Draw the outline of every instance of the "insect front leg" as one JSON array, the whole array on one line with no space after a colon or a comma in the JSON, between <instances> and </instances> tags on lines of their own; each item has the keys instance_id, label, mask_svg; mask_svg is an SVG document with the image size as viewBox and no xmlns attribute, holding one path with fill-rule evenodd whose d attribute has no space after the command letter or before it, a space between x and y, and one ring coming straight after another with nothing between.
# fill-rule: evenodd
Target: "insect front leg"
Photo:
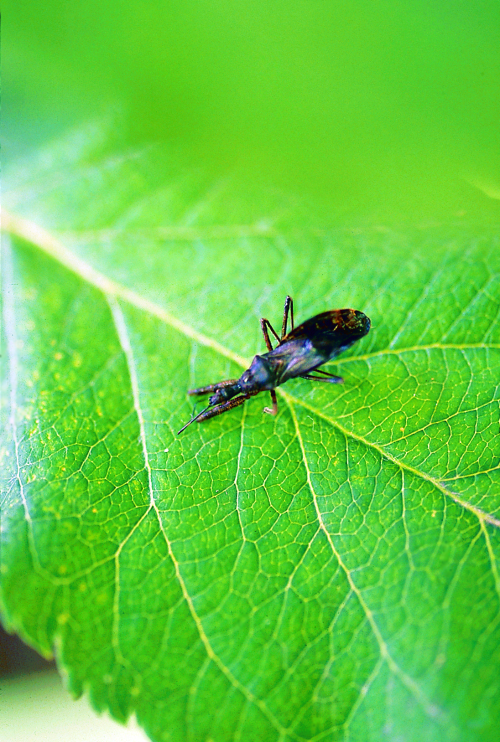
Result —
<instances>
[{"instance_id":1,"label":"insect front leg","mask_svg":"<svg viewBox=\"0 0 500 742\"><path fill-rule=\"evenodd\" d=\"M291 318L291 329L294 329L293 301L288 294L285 300L283 320L282 326L281 341L287 333L287 328L288 316L290 312Z\"/></svg>"},{"instance_id":2,"label":"insect front leg","mask_svg":"<svg viewBox=\"0 0 500 742\"><path fill-rule=\"evenodd\" d=\"M270 390L270 393L273 405L272 408L265 407L262 412L269 414L273 415L273 416L277 414L278 411L277 398L275 390L273 389L274 390Z\"/></svg>"},{"instance_id":3,"label":"insect front leg","mask_svg":"<svg viewBox=\"0 0 500 742\"><path fill-rule=\"evenodd\" d=\"M251 392L244 395L241 395L221 404L215 406L203 413L199 415L196 419L197 422L202 422L243 404L249 397L259 393L260 392Z\"/></svg>"},{"instance_id":4,"label":"insect front leg","mask_svg":"<svg viewBox=\"0 0 500 742\"><path fill-rule=\"evenodd\" d=\"M192 396L195 395L203 395L215 392L220 388L228 386L236 383L238 379L228 379L214 384L199 388L188 390L188 394Z\"/></svg>"}]
</instances>

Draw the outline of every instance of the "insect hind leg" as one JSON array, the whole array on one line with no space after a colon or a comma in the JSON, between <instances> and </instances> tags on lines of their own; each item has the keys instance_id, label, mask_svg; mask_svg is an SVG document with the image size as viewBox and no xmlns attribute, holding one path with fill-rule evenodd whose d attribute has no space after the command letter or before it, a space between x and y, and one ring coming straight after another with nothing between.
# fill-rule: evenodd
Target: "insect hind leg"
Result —
<instances>
[{"instance_id":1,"label":"insect hind leg","mask_svg":"<svg viewBox=\"0 0 500 742\"><path fill-rule=\"evenodd\" d=\"M216 391L221 388L237 383L238 379L228 379L214 384L199 388L192 389L188 390L188 395L192 396L199 395L203 395L211 393Z\"/></svg>"},{"instance_id":2,"label":"insect hind leg","mask_svg":"<svg viewBox=\"0 0 500 742\"><path fill-rule=\"evenodd\" d=\"M308 380L318 381L326 383L335 383L340 384L344 383L343 377L335 376L330 374L326 377L315 376L311 374L304 374L299 377Z\"/></svg>"}]
</instances>

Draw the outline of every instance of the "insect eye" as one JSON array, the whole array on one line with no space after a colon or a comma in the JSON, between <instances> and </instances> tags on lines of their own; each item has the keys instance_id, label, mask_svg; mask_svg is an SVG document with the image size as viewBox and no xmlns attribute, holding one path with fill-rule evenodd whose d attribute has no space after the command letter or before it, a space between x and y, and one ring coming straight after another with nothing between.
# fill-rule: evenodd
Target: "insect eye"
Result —
<instances>
[{"instance_id":1,"label":"insect eye","mask_svg":"<svg viewBox=\"0 0 500 742\"><path fill-rule=\"evenodd\" d=\"M230 398L229 389L221 388L216 391L214 395L209 398L209 405L215 405L227 400Z\"/></svg>"}]
</instances>

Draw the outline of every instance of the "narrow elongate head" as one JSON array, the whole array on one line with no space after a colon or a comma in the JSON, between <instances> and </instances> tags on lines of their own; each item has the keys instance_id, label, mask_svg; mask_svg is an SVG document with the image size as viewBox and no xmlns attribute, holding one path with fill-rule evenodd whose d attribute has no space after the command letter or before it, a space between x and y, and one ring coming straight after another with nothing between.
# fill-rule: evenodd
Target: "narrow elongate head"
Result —
<instances>
[{"instance_id":1,"label":"narrow elongate head","mask_svg":"<svg viewBox=\"0 0 500 742\"><path fill-rule=\"evenodd\" d=\"M220 403L228 401L241 392L241 387L239 383L235 383L227 386L220 387L209 399L209 405L211 406L216 405Z\"/></svg>"}]
</instances>

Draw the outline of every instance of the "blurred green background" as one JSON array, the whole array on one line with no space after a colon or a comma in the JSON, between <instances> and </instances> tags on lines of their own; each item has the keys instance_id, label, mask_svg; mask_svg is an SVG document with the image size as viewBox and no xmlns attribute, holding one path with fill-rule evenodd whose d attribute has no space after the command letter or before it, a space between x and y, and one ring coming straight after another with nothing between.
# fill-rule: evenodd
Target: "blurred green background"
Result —
<instances>
[{"instance_id":1,"label":"blurred green background","mask_svg":"<svg viewBox=\"0 0 500 742\"><path fill-rule=\"evenodd\" d=\"M176 0L165 2L118 0L112 3L26 0L11 10L3 44L4 92L3 127L7 158L13 158L70 126L100 115L110 104L125 112L130 143L162 139L189 152L193 162L218 171L239 168L251 178L322 200L336 212L392 216L423 215L472 207L500 193L500 158L498 128L500 105L500 4L495 0L477 2L370 0L328 2L324 0Z\"/></svg>"}]
</instances>

